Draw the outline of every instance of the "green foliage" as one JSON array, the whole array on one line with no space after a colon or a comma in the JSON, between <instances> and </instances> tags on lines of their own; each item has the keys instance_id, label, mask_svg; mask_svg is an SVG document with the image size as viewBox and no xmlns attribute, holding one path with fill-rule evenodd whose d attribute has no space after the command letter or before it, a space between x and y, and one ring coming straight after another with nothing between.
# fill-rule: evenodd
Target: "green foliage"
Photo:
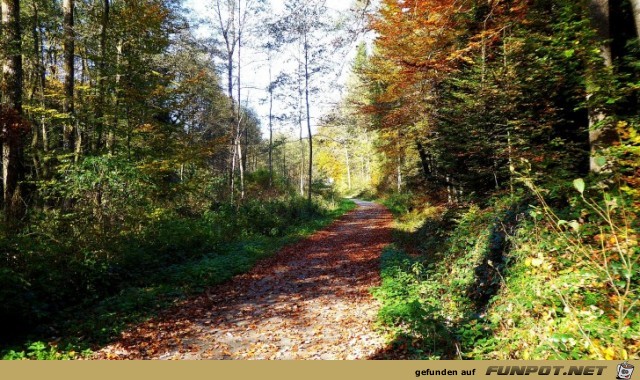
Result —
<instances>
[{"instance_id":1,"label":"green foliage","mask_svg":"<svg viewBox=\"0 0 640 380\"><path fill-rule=\"evenodd\" d=\"M404 237L399 243L408 245L414 255L410 256L397 249L388 250L383 257L381 270L383 283L374 293L382 302L380 321L394 330L395 334L407 337L417 343L412 346L412 358L453 358L456 351L455 344L466 348L469 343L473 348L476 338L484 335L484 331L475 328L482 320L482 314L489 298L495 294L507 249L500 222L510 220L513 214L511 201L505 201L485 211L473 206L465 211L449 212L444 216L431 214L422 226L410 232L419 238ZM411 244L420 240L422 244ZM401 220L397 224L408 223ZM468 324L474 327L464 327Z\"/></svg>"},{"instance_id":2,"label":"green foliage","mask_svg":"<svg viewBox=\"0 0 640 380\"><path fill-rule=\"evenodd\" d=\"M222 205L197 217L181 217L171 210L148 214L149 203L143 203L144 196L140 196L138 203L128 201L126 195L147 194L150 188L135 185L139 172L125 165L128 171L115 168L105 171L96 170L85 175L71 176L66 183L72 190L59 185L55 191L68 191L76 202L75 212L42 214L38 222L23 234L3 240L4 261L0 269L0 299L9 324L4 326L3 339L18 339L30 332L36 338L46 338L55 330L79 348L107 341L131 323L140 321L182 296L198 292L248 270L259 260L277 251L280 247L314 231L355 206L353 202L341 201L331 207L322 201L311 204L299 197L246 202L238 206ZM90 235L75 229L87 215L95 212L96 204L85 200L105 178L95 173L117 172L118 177L113 183L103 186L106 201L102 215L108 215L109 205L116 203L131 214L120 216L124 229L111 228L110 224ZM33 348L6 354L8 358L69 358L55 348ZM113 188L129 188L128 192L109 192ZM100 168L102 163L91 162L92 167Z\"/></svg>"},{"instance_id":3,"label":"green foliage","mask_svg":"<svg viewBox=\"0 0 640 380\"><path fill-rule=\"evenodd\" d=\"M442 293L445 289L439 282L429 279L430 270L425 269L421 261L411 257L391 246L383 252L381 267L382 284L372 292L382 303L382 307L379 313L380 322L386 326L391 327L396 337L402 336L404 340L410 340L421 344L411 346L410 353L414 358L428 357L436 358L446 357L447 352L451 349L451 335L437 295Z\"/></svg>"},{"instance_id":4,"label":"green foliage","mask_svg":"<svg viewBox=\"0 0 640 380\"><path fill-rule=\"evenodd\" d=\"M392 193L383 199L382 203L395 215L393 216L398 216L409 213L414 207L413 201L414 197L412 193Z\"/></svg>"},{"instance_id":5,"label":"green foliage","mask_svg":"<svg viewBox=\"0 0 640 380\"><path fill-rule=\"evenodd\" d=\"M472 206L463 212L447 212L448 223L441 217L429 217L420 228L409 230L398 242L409 249L412 256L394 249L386 253L382 265L383 284L374 292L383 302L379 320L401 337L421 342L412 346L412 358L449 358L458 357L480 359L631 359L639 356L638 341L640 326L637 309L640 280L638 276L638 207L632 195L619 191L613 194L592 188L588 179L566 183L560 193L569 197L562 207L551 208L544 195L549 193L531 185L537 199L497 198L491 207L481 208ZM526 203L538 204L528 208L516 207ZM400 218L397 223L400 229L407 221Z\"/></svg>"},{"instance_id":6,"label":"green foliage","mask_svg":"<svg viewBox=\"0 0 640 380\"><path fill-rule=\"evenodd\" d=\"M425 339L417 357L458 357L482 359L625 359L638 357L638 235L640 143L638 107L639 50L629 1L615 3L609 22L619 25L610 31L611 62L607 61L588 1L463 2L454 7L418 0L405 2L383 1L380 13L371 24L379 36L368 62L360 64L361 78L369 87L369 101L359 106L363 115L370 115L379 150L391 157L381 169L392 184L402 173L407 194L391 195L384 201L397 218L395 235L401 259L383 262L383 286L377 293L384 305L380 320L412 339ZM455 350L440 343L438 335L425 333L444 321L444 335L455 344ZM589 175L589 160L601 169ZM424 38L434 29L440 30L437 38ZM414 12L406 13L403 7L410 6Z\"/></svg>"},{"instance_id":7,"label":"green foliage","mask_svg":"<svg viewBox=\"0 0 640 380\"><path fill-rule=\"evenodd\" d=\"M89 356L91 352L87 350L80 352L75 352L71 346L65 350L61 350L55 345L50 345L40 341L29 344L27 350L18 352L11 350L2 357L2 360L73 360Z\"/></svg>"},{"instance_id":8,"label":"green foliage","mask_svg":"<svg viewBox=\"0 0 640 380\"><path fill-rule=\"evenodd\" d=\"M91 234L119 235L135 229L150 218L152 200L157 193L156 186L151 177L143 172L137 165L126 159L117 157L99 156L85 158L77 165L70 162L58 167L59 173L52 179L40 185L41 195L45 202L58 202L63 199L64 204L57 216L56 224L63 224L71 220L86 220L84 224L74 223L67 223L68 232L74 236L90 238Z\"/></svg>"},{"instance_id":9,"label":"green foliage","mask_svg":"<svg viewBox=\"0 0 640 380\"><path fill-rule=\"evenodd\" d=\"M595 192L585 185L585 181L576 180L577 196L571 196L571 206L561 214L577 219L571 220L560 219L557 213L549 207L537 187L532 189L538 195L541 206L532 210L531 218L514 237L513 264L505 273L506 283L499 296L491 306L489 317L495 333L496 346L491 350L476 348L473 354L492 358L555 359L622 359L637 358L639 349L637 345L640 322L637 311L640 282L636 266L640 252L637 247L637 212L630 198L623 193L613 195L608 192L595 198L586 194Z\"/></svg>"}]
</instances>

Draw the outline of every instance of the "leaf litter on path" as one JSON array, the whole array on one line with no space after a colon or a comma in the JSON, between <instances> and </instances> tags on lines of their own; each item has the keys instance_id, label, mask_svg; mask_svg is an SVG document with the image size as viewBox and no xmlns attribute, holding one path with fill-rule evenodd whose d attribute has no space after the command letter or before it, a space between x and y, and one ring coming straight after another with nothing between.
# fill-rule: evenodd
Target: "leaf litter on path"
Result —
<instances>
[{"instance_id":1,"label":"leaf litter on path","mask_svg":"<svg viewBox=\"0 0 640 380\"><path fill-rule=\"evenodd\" d=\"M271 258L259 262L253 270L207 291L199 296L185 300L160 315L123 333L119 340L95 353L95 359L318 359L324 360L347 359L367 359L384 347L385 339L374 327L379 305L369 292L370 287L379 285L379 260L382 249L391 242L391 214L382 206L368 202L357 201L359 207L327 228L302 241L284 248Z\"/></svg>"}]
</instances>

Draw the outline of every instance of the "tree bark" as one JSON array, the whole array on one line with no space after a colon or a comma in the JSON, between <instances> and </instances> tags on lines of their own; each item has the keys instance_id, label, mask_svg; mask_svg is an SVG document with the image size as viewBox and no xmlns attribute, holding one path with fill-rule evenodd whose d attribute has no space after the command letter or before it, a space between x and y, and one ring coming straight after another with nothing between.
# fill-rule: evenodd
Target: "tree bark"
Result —
<instances>
[{"instance_id":1,"label":"tree bark","mask_svg":"<svg viewBox=\"0 0 640 380\"><path fill-rule=\"evenodd\" d=\"M639 39L640 37L640 0L630 0L633 15L636 28L636 35Z\"/></svg>"},{"instance_id":2,"label":"tree bark","mask_svg":"<svg viewBox=\"0 0 640 380\"><path fill-rule=\"evenodd\" d=\"M237 90L237 111L236 115L237 121L237 138L238 150L237 148L239 162L240 182L240 199L244 200L245 195L244 186L244 173L246 169L246 155L247 151L245 151L243 156L242 141L242 118L241 114L242 110L241 101L241 66L242 32L242 17L241 0L238 0L238 22L237 39L238 59ZM248 151L248 141L247 143L247 149Z\"/></svg>"},{"instance_id":3,"label":"tree bark","mask_svg":"<svg viewBox=\"0 0 640 380\"><path fill-rule=\"evenodd\" d=\"M7 122L3 123L2 141L3 198L5 209L5 219L10 225L18 221L24 214L25 210L20 191L20 181L24 178L23 161L23 150L24 138L22 128L24 124L22 117L22 96L23 74L21 48L21 42L22 34L20 18L20 0L2 0L2 36L7 53L3 60L2 66L4 79L3 86L5 90L2 94L2 105L4 109L0 112L7 112L8 116L14 116L14 123Z\"/></svg>"},{"instance_id":4,"label":"tree bark","mask_svg":"<svg viewBox=\"0 0 640 380\"><path fill-rule=\"evenodd\" d=\"M613 63L611 46L609 40L611 35L610 30L610 21L609 0L590 0L590 10L592 23L597 32L600 43L600 49L604 64L607 68L612 67ZM597 151L610 143L609 134L606 127L596 125L605 119L605 115L599 110L589 109L589 141L591 149L590 162L590 170L594 172L599 172L602 168L597 161ZM588 97L592 96L591 92L588 88Z\"/></svg>"},{"instance_id":5,"label":"tree bark","mask_svg":"<svg viewBox=\"0 0 640 380\"><path fill-rule=\"evenodd\" d=\"M271 54L269 51L269 82L270 80L269 89L269 148L268 152L269 178L269 187L273 187L273 179L274 175L273 170L273 90L272 75L271 58Z\"/></svg>"},{"instance_id":6,"label":"tree bark","mask_svg":"<svg viewBox=\"0 0 640 380\"><path fill-rule=\"evenodd\" d=\"M423 145L420 141L416 141L418 152L420 157L421 163L423 169L423 173L425 177L425 179L429 179L431 175L431 172L429 166L428 157Z\"/></svg>"},{"instance_id":7,"label":"tree bark","mask_svg":"<svg viewBox=\"0 0 640 380\"><path fill-rule=\"evenodd\" d=\"M402 174L401 161L400 157L398 157L397 162L397 191L399 194L402 190Z\"/></svg>"},{"instance_id":8,"label":"tree bark","mask_svg":"<svg viewBox=\"0 0 640 380\"><path fill-rule=\"evenodd\" d=\"M63 111L67 116L68 119L63 128L63 150L66 152L72 152L75 144L74 128L75 110L74 97L75 67L74 63L75 57L75 43L74 20L74 0L63 0L64 58L65 78L64 87L65 97L63 107Z\"/></svg>"},{"instance_id":9,"label":"tree bark","mask_svg":"<svg viewBox=\"0 0 640 380\"><path fill-rule=\"evenodd\" d=\"M307 129L308 133L309 141L309 154L308 177L308 202L311 203L312 201L312 179L313 157L313 146L311 124L309 93L309 81L310 77L309 70L309 45L308 45L306 25L305 24L304 39L304 47L305 59L304 63L305 75L305 90L306 112Z\"/></svg>"},{"instance_id":10,"label":"tree bark","mask_svg":"<svg viewBox=\"0 0 640 380\"><path fill-rule=\"evenodd\" d=\"M227 91L230 102L232 131L231 132L231 155L229 175L229 180L231 196L231 202L235 202L235 178L236 164L240 167L240 174L241 197L244 198L244 169L246 164L242 156L242 147L240 113L241 108L240 101L241 90L240 83L240 73L238 73L238 99L234 102L233 85L233 67L236 45L238 48L238 64L240 64L241 34L242 27L241 4L239 0L236 7L235 2L227 3L228 18L223 17L222 0L216 0L214 9L217 17L218 27L224 41L226 49L227 71ZM236 27L236 16L238 17L237 28Z\"/></svg>"},{"instance_id":11,"label":"tree bark","mask_svg":"<svg viewBox=\"0 0 640 380\"><path fill-rule=\"evenodd\" d=\"M351 190L352 188L351 170L350 165L350 157L348 149L345 143L344 152L345 150L345 155L347 174L347 179L348 189Z\"/></svg>"},{"instance_id":12,"label":"tree bark","mask_svg":"<svg viewBox=\"0 0 640 380\"><path fill-rule=\"evenodd\" d=\"M45 91L46 80L44 64L41 44L39 11L37 2L32 3L33 19L32 29L33 49L33 53L35 60L35 77L34 90L31 96L35 96L36 92L40 106L44 109L46 108L44 91ZM38 127L34 128L32 136L33 162L36 174L36 178L43 179L43 161L39 147L42 135L42 151L47 152L47 142L45 117L43 114L40 121L41 125L41 131Z\"/></svg>"},{"instance_id":13,"label":"tree bark","mask_svg":"<svg viewBox=\"0 0 640 380\"><path fill-rule=\"evenodd\" d=\"M300 195L304 197L304 175L305 151L303 141L303 126L302 109L303 95L302 82L303 78L302 73L302 61L301 61L298 68L298 113L299 135L300 153L301 157L300 164Z\"/></svg>"},{"instance_id":14,"label":"tree bark","mask_svg":"<svg viewBox=\"0 0 640 380\"><path fill-rule=\"evenodd\" d=\"M110 0L104 0L103 5L103 11L101 19L100 42L100 55L98 89L98 97L96 113L96 117L97 121L96 126L95 149L96 151L100 151L103 146L103 138L106 121L104 118L104 109L107 103L106 101L107 53L107 46L108 40L107 32L110 19Z\"/></svg>"}]
</instances>

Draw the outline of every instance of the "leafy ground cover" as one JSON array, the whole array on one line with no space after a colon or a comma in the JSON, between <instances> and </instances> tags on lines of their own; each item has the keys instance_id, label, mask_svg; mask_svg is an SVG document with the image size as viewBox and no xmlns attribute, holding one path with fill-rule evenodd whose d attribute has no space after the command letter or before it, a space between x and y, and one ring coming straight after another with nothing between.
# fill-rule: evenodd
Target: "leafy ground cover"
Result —
<instances>
[{"instance_id":1,"label":"leafy ground cover","mask_svg":"<svg viewBox=\"0 0 640 380\"><path fill-rule=\"evenodd\" d=\"M423 205L421 213L412 213L406 199L390 198L387 203L399 203L396 222L395 245L384 252L382 262L382 285L373 291L382 304L379 321L396 336L381 358L446 359L621 359L638 358L640 331L637 303L639 289L637 232L638 226L630 198L622 193L614 195L586 189L584 181L577 180L574 189L565 189L568 201L549 204L541 192L533 187L535 196L495 198L493 204L482 207L476 205L443 211Z\"/></svg>"},{"instance_id":2,"label":"leafy ground cover","mask_svg":"<svg viewBox=\"0 0 640 380\"><path fill-rule=\"evenodd\" d=\"M295 244L287 246L246 273L209 290L200 296L187 299L170 308L157 317L128 329L116 342L105 347L97 353L97 358L114 359L308 359L353 359L370 357L383 346L384 340L374 326L378 305L369 293L369 287L379 284L378 268L380 252L390 241L390 215L383 207L370 203L360 203L361 207L330 226Z\"/></svg>"},{"instance_id":3,"label":"leafy ground cover","mask_svg":"<svg viewBox=\"0 0 640 380\"><path fill-rule=\"evenodd\" d=\"M111 265L102 273L91 273L95 280L86 284L97 288L108 286L112 292L85 290L81 295L91 295L83 302L62 302L58 312L45 310L36 327L29 333L13 338L13 343L5 344L3 359L66 359L89 355L91 349L106 343L130 325L146 320L188 296L200 293L212 286L225 282L235 275L248 271L259 261L275 253L283 246L304 238L355 207L352 201L342 200L332 205L307 207L304 200L298 202L250 204L239 210L220 210L217 214L196 220L167 221L162 228L145 231L139 241L127 236L126 242L113 242L112 247L119 248L121 243L128 251L119 262L119 267ZM15 314L27 306L34 307L45 304L41 300L52 296L63 297L65 293L62 282L56 282L50 277L45 285L37 279L23 285L34 299L17 301L11 298L11 287L4 288L2 294L6 302L3 306ZM6 271L4 278L18 277L18 273ZM63 273L55 273L59 268L53 267L51 275L63 277ZM79 272L87 276L88 269ZM247 229L244 225L251 225L253 230ZM219 225L225 221L227 225Z\"/></svg>"}]
</instances>

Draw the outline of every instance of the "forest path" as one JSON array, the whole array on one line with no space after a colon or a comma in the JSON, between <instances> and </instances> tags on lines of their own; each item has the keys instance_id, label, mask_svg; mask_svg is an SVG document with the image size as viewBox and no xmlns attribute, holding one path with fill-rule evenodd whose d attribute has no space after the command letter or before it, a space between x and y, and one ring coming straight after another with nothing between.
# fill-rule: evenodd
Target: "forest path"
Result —
<instances>
[{"instance_id":1,"label":"forest path","mask_svg":"<svg viewBox=\"0 0 640 380\"><path fill-rule=\"evenodd\" d=\"M295 244L286 247L271 258L261 262L252 270L208 291L201 296L184 301L162 315L123 333L119 341L100 350L95 357L101 359L366 359L384 347L384 337L373 328L379 306L368 290L379 283L379 260L382 249L391 242L391 229L392 215L382 206L370 202L356 201L358 208L344 216L325 229Z\"/></svg>"}]
</instances>

